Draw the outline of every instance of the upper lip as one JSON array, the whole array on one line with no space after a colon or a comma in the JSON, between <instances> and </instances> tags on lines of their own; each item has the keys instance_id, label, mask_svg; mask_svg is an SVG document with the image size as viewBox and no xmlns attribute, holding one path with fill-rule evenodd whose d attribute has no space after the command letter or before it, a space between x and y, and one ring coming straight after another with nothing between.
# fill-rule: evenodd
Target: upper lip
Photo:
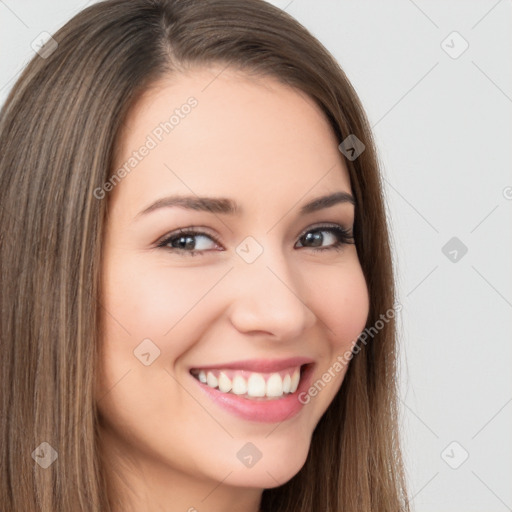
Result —
<instances>
[{"instance_id":1,"label":"upper lip","mask_svg":"<svg viewBox=\"0 0 512 512\"><path fill-rule=\"evenodd\" d=\"M242 370L265 373L276 372L287 369L291 367L297 367L305 364L314 363L313 359L305 357L290 357L292 358L280 359L256 359L235 361L212 365L199 366L192 368L196 370L201 369L207 370L212 369L225 369Z\"/></svg>"}]
</instances>

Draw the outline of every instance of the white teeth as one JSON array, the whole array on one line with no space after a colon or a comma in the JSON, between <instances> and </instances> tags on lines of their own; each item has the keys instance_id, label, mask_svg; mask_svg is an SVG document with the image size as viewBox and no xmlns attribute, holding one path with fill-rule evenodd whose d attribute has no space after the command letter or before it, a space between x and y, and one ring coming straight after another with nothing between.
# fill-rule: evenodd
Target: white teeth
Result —
<instances>
[{"instance_id":1,"label":"white teeth","mask_svg":"<svg viewBox=\"0 0 512 512\"><path fill-rule=\"evenodd\" d=\"M275 397L282 396L283 392L283 382L281 376L277 373L273 373L270 377L267 382L266 395L270 397L271 396Z\"/></svg>"},{"instance_id":2,"label":"white teeth","mask_svg":"<svg viewBox=\"0 0 512 512\"><path fill-rule=\"evenodd\" d=\"M226 393L230 391L232 387L232 384L230 379L229 379L222 371L219 376L218 381L219 390L222 392Z\"/></svg>"},{"instance_id":3,"label":"white teeth","mask_svg":"<svg viewBox=\"0 0 512 512\"><path fill-rule=\"evenodd\" d=\"M246 380L242 377L238 375L234 377L232 384L232 391L233 393L238 395L242 395L247 393L247 384Z\"/></svg>"},{"instance_id":4,"label":"white teeth","mask_svg":"<svg viewBox=\"0 0 512 512\"><path fill-rule=\"evenodd\" d=\"M299 370L295 370L295 371L292 377L291 376L290 392L293 393L296 391L299 383L300 378L300 374Z\"/></svg>"},{"instance_id":5,"label":"white teeth","mask_svg":"<svg viewBox=\"0 0 512 512\"><path fill-rule=\"evenodd\" d=\"M289 374L286 374L286 375L283 380L283 391L284 393L288 393L290 392L291 384L291 378Z\"/></svg>"},{"instance_id":6,"label":"white teeth","mask_svg":"<svg viewBox=\"0 0 512 512\"><path fill-rule=\"evenodd\" d=\"M213 388L217 387L218 383L218 381L216 377L212 372L208 372L207 375L207 382L208 386Z\"/></svg>"},{"instance_id":7,"label":"white teeth","mask_svg":"<svg viewBox=\"0 0 512 512\"><path fill-rule=\"evenodd\" d=\"M297 390L301 376L300 372L300 368L296 368L293 373L287 372L265 374L267 379L266 381L264 375L256 372L250 372L248 380L239 374L229 370L215 371L200 370L194 374L198 380L212 388L216 388L223 393L232 393L238 395L246 395L246 397L263 398L261 397L277 398L281 397L285 394L293 393Z\"/></svg>"},{"instance_id":8,"label":"white teeth","mask_svg":"<svg viewBox=\"0 0 512 512\"><path fill-rule=\"evenodd\" d=\"M262 375L257 373L253 373L250 377L248 381L248 389L247 394L252 397L261 397L265 396L266 392L266 388L265 381Z\"/></svg>"}]
</instances>

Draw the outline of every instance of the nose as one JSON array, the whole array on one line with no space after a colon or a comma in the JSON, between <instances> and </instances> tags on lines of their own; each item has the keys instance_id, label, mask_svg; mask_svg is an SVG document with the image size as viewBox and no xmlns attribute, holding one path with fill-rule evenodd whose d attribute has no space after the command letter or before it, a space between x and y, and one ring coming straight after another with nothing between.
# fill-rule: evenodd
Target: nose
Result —
<instances>
[{"instance_id":1,"label":"nose","mask_svg":"<svg viewBox=\"0 0 512 512\"><path fill-rule=\"evenodd\" d=\"M243 261L238 262L232 276L235 282L230 312L230 318L233 325L241 332L271 335L280 340L289 340L298 339L304 331L308 330L316 321L316 316L312 307L307 303L308 299L307 288L313 280L304 278L297 274L297 270L290 270L290 266L279 253L274 258L266 250L257 260L250 264Z\"/></svg>"}]
</instances>

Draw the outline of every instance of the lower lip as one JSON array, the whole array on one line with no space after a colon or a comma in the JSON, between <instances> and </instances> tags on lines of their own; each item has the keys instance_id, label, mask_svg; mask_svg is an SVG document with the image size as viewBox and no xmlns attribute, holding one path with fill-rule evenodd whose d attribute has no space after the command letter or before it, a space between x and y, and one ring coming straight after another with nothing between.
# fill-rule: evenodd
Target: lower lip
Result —
<instances>
[{"instance_id":1,"label":"lower lip","mask_svg":"<svg viewBox=\"0 0 512 512\"><path fill-rule=\"evenodd\" d=\"M241 396L230 393L223 393L216 389L204 384L192 376L194 380L207 395L217 404L226 410L237 416L250 421L271 423L282 422L295 416L302 410L303 405L298 398L301 393L309 388L310 383L312 376L313 364L308 364L305 368L296 391L277 399L259 400L248 399Z\"/></svg>"}]
</instances>

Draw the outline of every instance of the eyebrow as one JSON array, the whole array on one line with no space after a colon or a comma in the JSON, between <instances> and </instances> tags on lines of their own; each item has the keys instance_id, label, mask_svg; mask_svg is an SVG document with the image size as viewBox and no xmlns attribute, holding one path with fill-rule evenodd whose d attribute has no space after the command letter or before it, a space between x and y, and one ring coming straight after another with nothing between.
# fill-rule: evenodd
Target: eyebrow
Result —
<instances>
[{"instance_id":1,"label":"eyebrow","mask_svg":"<svg viewBox=\"0 0 512 512\"><path fill-rule=\"evenodd\" d=\"M240 215L243 210L235 201L227 198L189 196L180 196L176 195L162 198L153 203L137 214L136 218L162 208L171 207L178 207L198 211L203 211L217 214ZM347 203L355 205L355 199L351 194L343 191L339 191L331 194L316 198L301 207L300 214L304 215L342 203Z\"/></svg>"}]
</instances>

